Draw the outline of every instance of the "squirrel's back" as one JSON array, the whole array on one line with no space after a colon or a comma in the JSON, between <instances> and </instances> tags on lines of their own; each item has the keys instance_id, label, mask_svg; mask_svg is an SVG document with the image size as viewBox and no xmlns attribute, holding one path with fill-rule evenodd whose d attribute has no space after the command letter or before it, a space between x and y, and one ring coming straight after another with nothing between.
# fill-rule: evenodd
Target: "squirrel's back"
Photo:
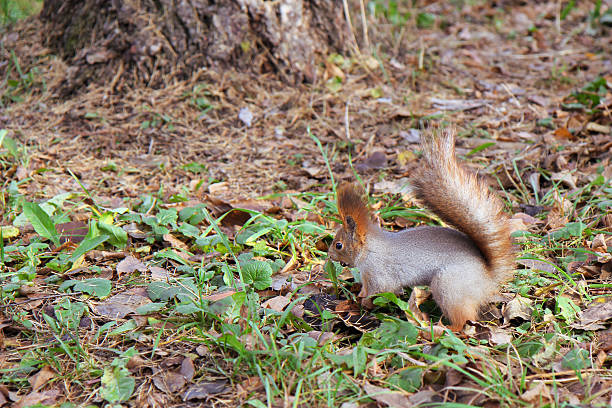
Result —
<instances>
[{"instance_id":1,"label":"squirrel's back","mask_svg":"<svg viewBox=\"0 0 612 408\"><path fill-rule=\"evenodd\" d=\"M440 131L426 131L421 137L424 165L413 179L416 195L424 204L444 221L467 235L476 245L484 257L489 275L496 281L503 281L511 275L514 261L509 223L502 210L504 205L497 196L489 191L488 186L472 172L465 169L458 163L455 154L455 129L448 128Z\"/></svg>"}]
</instances>

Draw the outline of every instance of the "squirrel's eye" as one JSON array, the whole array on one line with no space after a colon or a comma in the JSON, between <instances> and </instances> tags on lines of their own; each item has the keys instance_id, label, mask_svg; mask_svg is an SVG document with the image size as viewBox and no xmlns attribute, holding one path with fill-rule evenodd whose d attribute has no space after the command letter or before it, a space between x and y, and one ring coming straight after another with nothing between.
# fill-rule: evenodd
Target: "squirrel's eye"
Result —
<instances>
[{"instance_id":1,"label":"squirrel's eye","mask_svg":"<svg viewBox=\"0 0 612 408\"><path fill-rule=\"evenodd\" d=\"M343 246L344 245L340 242L336 242L335 246L337 250L342 250Z\"/></svg>"}]
</instances>

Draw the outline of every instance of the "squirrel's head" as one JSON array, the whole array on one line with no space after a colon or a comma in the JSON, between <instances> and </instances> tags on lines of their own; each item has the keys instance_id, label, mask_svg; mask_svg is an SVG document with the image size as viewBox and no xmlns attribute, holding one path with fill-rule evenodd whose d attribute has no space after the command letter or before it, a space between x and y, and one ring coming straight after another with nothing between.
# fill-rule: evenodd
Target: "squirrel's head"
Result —
<instances>
[{"instance_id":1,"label":"squirrel's head","mask_svg":"<svg viewBox=\"0 0 612 408\"><path fill-rule=\"evenodd\" d=\"M338 188L337 195L337 203L338 209L343 225L337 229L334 239L328 251L328 255L332 260L337 261L344 265L355 266L355 262L358 255L365 243L366 237L370 223L370 214L360 192L351 184L343 184Z\"/></svg>"}]
</instances>

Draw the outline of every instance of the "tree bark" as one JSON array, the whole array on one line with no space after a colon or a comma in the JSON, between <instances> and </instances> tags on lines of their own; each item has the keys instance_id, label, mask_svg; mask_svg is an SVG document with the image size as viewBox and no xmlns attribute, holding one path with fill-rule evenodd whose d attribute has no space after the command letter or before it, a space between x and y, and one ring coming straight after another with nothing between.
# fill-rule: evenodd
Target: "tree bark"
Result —
<instances>
[{"instance_id":1,"label":"tree bark","mask_svg":"<svg viewBox=\"0 0 612 408\"><path fill-rule=\"evenodd\" d=\"M141 82L152 87L160 87L173 78L184 78L205 67L224 69L231 67L256 73L276 71L287 81L313 81L316 63L331 52L341 52L345 50L347 31L341 2L334 0L112 0L46 0L40 16L48 34L45 45L64 58L70 66L63 91L69 93L91 81L104 82L115 88L120 88L124 83Z\"/></svg>"}]
</instances>

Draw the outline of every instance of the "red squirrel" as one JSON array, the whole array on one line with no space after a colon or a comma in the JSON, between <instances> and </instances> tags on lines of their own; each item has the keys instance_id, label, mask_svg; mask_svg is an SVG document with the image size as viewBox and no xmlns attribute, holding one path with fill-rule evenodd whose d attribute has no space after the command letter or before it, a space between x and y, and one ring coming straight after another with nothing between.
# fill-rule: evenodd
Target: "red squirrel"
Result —
<instances>
[{"instance_id":1,"label":"red squirrel","mask_svg":"<svg viewBox=\"0 0 612 408\"><path fill-rule=\"evenodd\" d=\"M387 292L401 293L403 286L429 285L434 299L451 323L451 330L460 331L468 320L476 321L481 306L488 301L502 283L512 275L515 257L513 253L509 222L502 210L502 202L477 175L461 166L455 157L455 130L447 129L442 131L429 131L421 136L424 165L412 179L416 197L445 222L455 228L424 226L393 232L382 229L372 218L359 190L352 184L343 184L337 190L337 205L343 225L339 227L328 252L330 259L358 269L361 275L362 287L359 296L364 304L372 303L365 298L378 293Z\"/></svg>"}]
</instances>

